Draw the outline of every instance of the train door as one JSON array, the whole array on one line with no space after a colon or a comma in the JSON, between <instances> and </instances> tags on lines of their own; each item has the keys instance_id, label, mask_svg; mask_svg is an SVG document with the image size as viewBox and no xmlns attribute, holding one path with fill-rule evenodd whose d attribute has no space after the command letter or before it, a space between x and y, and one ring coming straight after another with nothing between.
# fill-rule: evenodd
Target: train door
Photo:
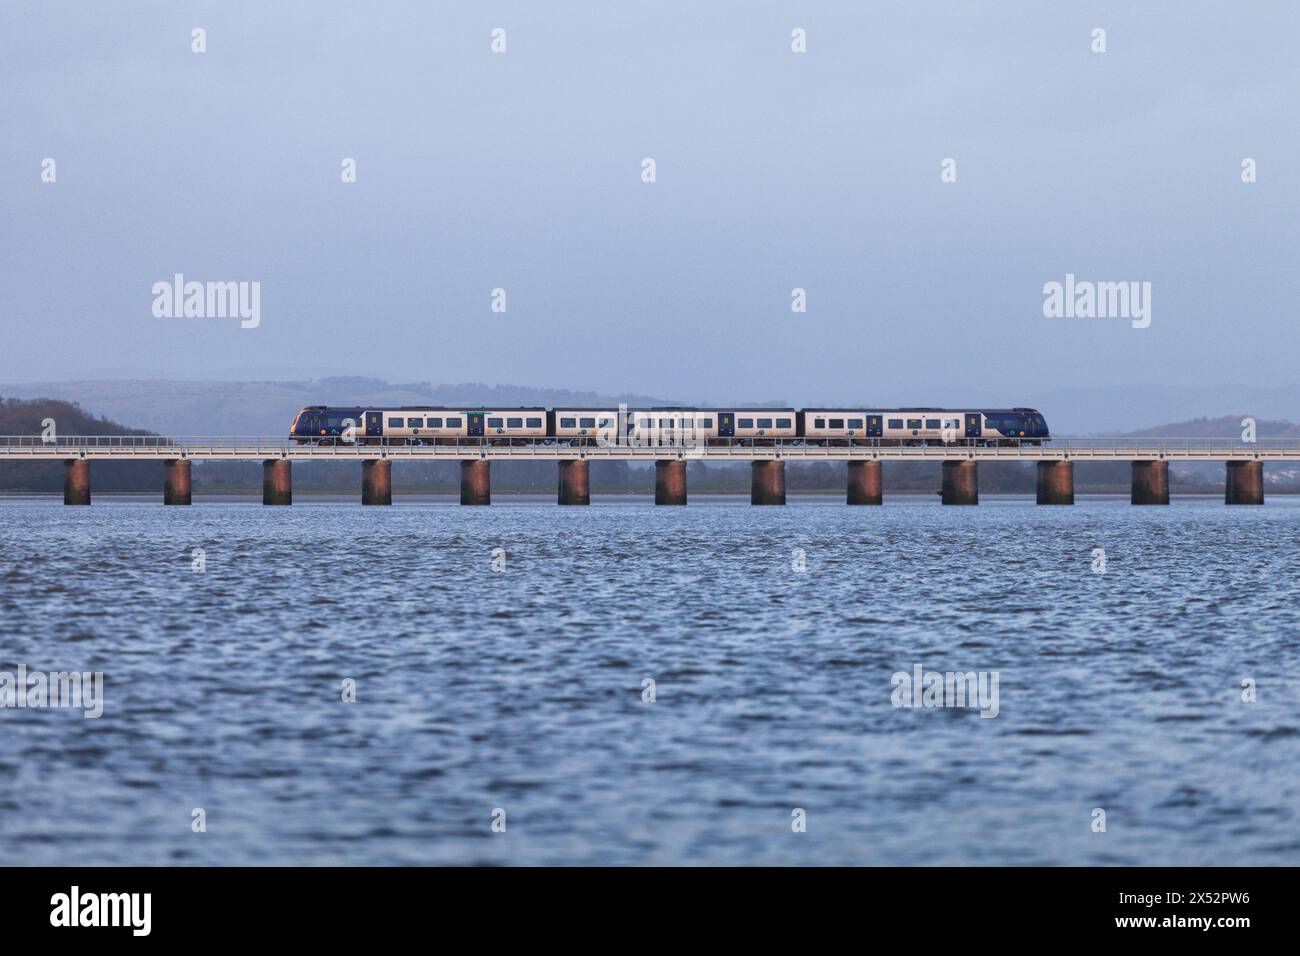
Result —
<instances>
[{"instance_id":1,"label":"train door","mask_svg":"<svg viewBox=\"0 0 1300 956\"><path fill-rule=\"evenodd\" d=\"M365 430L364 432L366 437L381 437L383 432L382 417L382 413L378 412L369 411L365 413Z\"/></svg>"},{"instance_id":2,"label":"train door","mask_svg":"<svg viewBox=\"0 0 1300 956\"><path fill-rule=\"evenodd\" d=\"M727 438L734 437L735 433L735 413L723 412L718 414L718 436Z\"/></svg>"},{"instance_id":3,"label":"train door","mask_svg":"<svg viewBox=\"0 0 1300 956\"><path fill-rule=\"evenodd\" d=\"M872 438L877 438L881 437L883 433L882 426L882 416L876 415L868 415L866 418L866 436Z\"/></svg>"},{"instance_id":4,"label":"train door","mask_svg":"<svg viewBox=\"0 0 1300 956\"><path fill-rule=\"evenodd\" d=\"M481 412L475 413L471 412L467 413L467 434L470 436L484 436L484 414Z\"/></svg>"},{"instance_id":5,"label":"train door","mask_svg":"<svg viewBox=\"0 0 1300 956\"><path fill-rule=\"evenodd\" d=\"M982 436L981 419L982 417L980 413L967 413L965 416L965 436L968 438L978 438Z\"/></svg>"}]
</instances>

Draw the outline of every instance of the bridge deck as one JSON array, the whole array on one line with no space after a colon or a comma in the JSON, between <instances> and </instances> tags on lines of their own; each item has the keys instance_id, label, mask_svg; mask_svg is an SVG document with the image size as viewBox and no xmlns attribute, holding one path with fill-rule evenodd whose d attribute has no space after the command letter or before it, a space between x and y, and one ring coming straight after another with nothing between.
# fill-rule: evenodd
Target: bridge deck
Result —
<instances>
[{"instance_id":1,"label":"bridge deck","mask_svg":"<svg viewBox=\"0 0 1300 956\"><path fill-rule=\"evenodd\" d=\"M1262 439L1252 443L1215 439L1158 438L1154 439L1058 438L1041 445L973 446L961 443L939 446L903 446L878 442L850 445L817 445L798 440L775 440L762 446L735 442L706 445L570 444L552 441L481 444L478 439L463 439L453 445L360 444L300 445L281 437L64 436L49 442L38 436L0 436L0 460L242 460L338 461L375 459L404 460L636 460L689 459L726 462L780 459L796 461L934 461L957 460L996 461L1251 461L1300 462L1300 439Z\"/></svg>"}]
</instances>

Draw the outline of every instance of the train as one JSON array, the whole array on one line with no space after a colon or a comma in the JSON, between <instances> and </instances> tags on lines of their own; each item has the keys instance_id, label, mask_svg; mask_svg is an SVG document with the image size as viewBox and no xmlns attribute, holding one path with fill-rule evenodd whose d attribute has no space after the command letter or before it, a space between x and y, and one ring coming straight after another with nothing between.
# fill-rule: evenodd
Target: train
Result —
<instances>
[{"instance_id":1,"label":"train","mask_svg":"<svg viewBox=\"0 0 1300 956\"><path fill-rule=\"evenodd\" d=\"M345 407L320 405L304 407L293 418L289 439L302 444L360 443L365 444L525 444L766 445L771 444L992 445L1041 444L1051 438L1045 417L1034 408L984 409L948 409L917 406L891 409L851 408L815 408L579 407L472 408L443 406Z\"/></svg>"}]
</instances>

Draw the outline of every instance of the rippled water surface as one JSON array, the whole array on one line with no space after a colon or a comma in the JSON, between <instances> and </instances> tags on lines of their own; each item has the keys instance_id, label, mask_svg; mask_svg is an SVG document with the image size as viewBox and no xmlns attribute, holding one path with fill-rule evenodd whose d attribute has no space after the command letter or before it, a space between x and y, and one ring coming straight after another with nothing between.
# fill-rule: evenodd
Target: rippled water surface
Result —
<instances>
[{"instance_id":1,"label":"rippled water surface","mask_svg":"<svg viewBox=\"0 0 1300 956\"><path fill-rule=\"evenodd\" d=\"M1257 509L1199 500L1141 509L1112 498L1052 509L1009 498L960 509L902 497L881 508L852 508L827 500L795 500L785 508L753 508L735 498L660 509L640 500L572 508L503 497L487 509L410 498L388 509L305 499L286 509L236 501L179 508L100 497L90 509L43 500L0 500L0 669L104 671L106 706L99 720L68 710L0 709L0 840L8 863L75 864L542 864L1300 864L1300 556L1300 502L1278 498ZM892 673L925 669L999 672L999 715L985 720L972 709L894 708ZM807 832L792 832L792 809L806 810ZM1105 808L1106 833L1092 833L1093 808ZM208 830L191 832L192 810L202 807ZM344 679L356 680L356 703L341 701ZM1245 677L1256 680L1258 700L1242 702ZM494 809L505 810L506 832L491 832ZM1105 548L1106 573L1094 573L1094 548ZM204 549L206 571L192 571L192 549ZM491 571L495 548L505 549L505 570ZM644 679L655 680L655 701L643 701Z\"/></svg>"}]
</instances>

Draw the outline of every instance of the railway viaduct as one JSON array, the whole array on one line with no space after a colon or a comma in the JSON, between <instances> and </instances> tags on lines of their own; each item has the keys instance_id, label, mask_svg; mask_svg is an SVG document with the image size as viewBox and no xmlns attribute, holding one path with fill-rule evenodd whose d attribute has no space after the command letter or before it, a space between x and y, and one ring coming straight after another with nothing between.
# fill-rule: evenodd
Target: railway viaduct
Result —
<instances>
[{"instance_id":1,"label":"railway viaduct","mask_svg":"<svg viewBox=\"0 0 1300 956\"><path fill-rule=\"evenodd\" d=\"M889 461L941 461L943 505L977 505L979 462L1036 462L1038 504L1065 505L1074 503L1074 462L1129 461L1132 469L1131 500L1136 506L1169 504L1169 462L1225 462L1225 504L1263 504L1263 463L1300 461L1300 439L1265 439L1248 444L1209 439L1054 439L1044 444L909 446L874 444L826 446L779 440L758 446L733 443L702 446L614 444L571 445L556 441L506 445L480 444L477 438L441 445L299 445L280 438L204 438L141 436L62 437L50 442L39 436L0 437L0 460L62 460L65 468L64 504L90 504L93 461L159 460L164 463L163 503L183 506L191 503L191 463L196 460L262 460L264 505L291 505L293 461L362 461L362 504L391 505L391 468L394 461L459 460L461 473L460 498L462 505L489 505L491 462L505 460L555 460L558 468L557 499L560 505L590 504L589 466L592 461L654 461L656 505L687 504L687 461L752 462L751 504L784 505L786 461L843 461L847 463L846 502L851 505L882 504L882 466Z\"/></svg>"}]
</instances>

